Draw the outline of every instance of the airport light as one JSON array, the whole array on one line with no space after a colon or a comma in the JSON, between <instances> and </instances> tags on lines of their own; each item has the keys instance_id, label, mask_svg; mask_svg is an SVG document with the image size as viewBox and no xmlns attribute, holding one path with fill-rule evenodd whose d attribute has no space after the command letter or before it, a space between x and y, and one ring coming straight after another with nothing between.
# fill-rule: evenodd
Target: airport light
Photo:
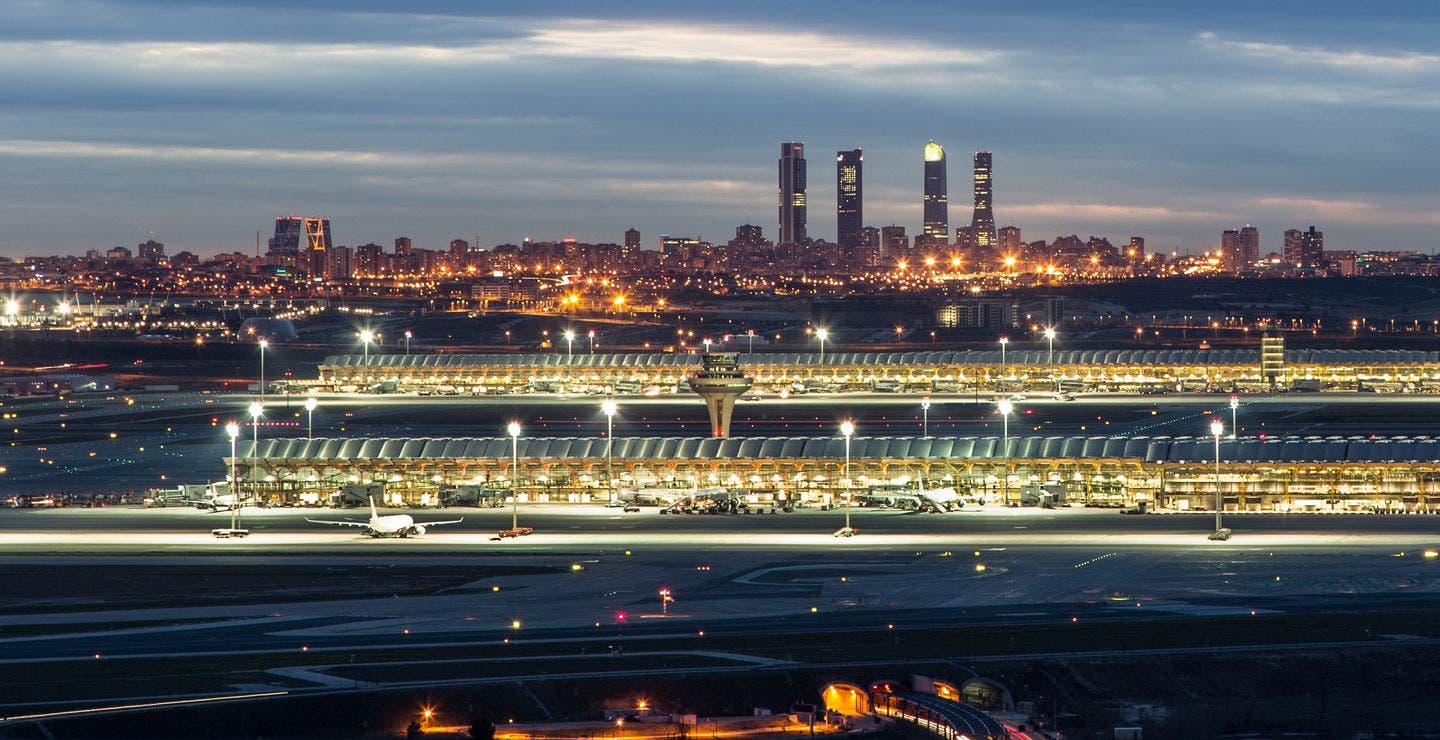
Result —
<instances>
[{"instance_id":1,"label":"airport light","mask_svg":"<svg viewBox=\"0 0 1440 740\"><path fill-rule=\"evenodd\" d=\"M262 404L258 402L252 402L249 407L249 413L252 419L252 423L254 431L252 447L250 457L250 467L252 486L255 490L256 497L258 500L258 484L255 479L256 477L256 458L258 451L258 436L259 420L263 415L264 409Z\"/></svg>"},{"instance_id":2,"label":"airport light","mask_svg":"<svg viewBox=\"0 0 1440 740\"><path fill-rule=\"evenodd\" d=\"M1002 477L1002 503L1008 504L1008 481L1009 469L1008 420L1013 410L1013 403L1008 399L1001 399L998 404L998 410L1002 417L1002 449L1004 456L1004 469Z\"/></svg>"},{"instance_id":3,"label":"airport light","mask_svg":"<svg viewBox=\"0 0 1440 740\"><path fill-rule=\"evenodd\" d=\"M1047 366L1049 366L1052 379L1054 381L1053 343L1057 333L1053 327L1047 327L1043 334L1047 341ZM1059 391L1058 379L1056 381L1056 391Z\"/></svg>"},{"instance_id":4,"label":"airport light","mask_svg":"<svg viewBox=\"0 0 1440 740\"><path fill-rule=\"evenodd\" d=\"M713 340L707 337L701 340L704 347L704 352L708 353Z\"/></svg>"},{"instance_id":5,"label":"airport light","mask_svg":"<svg viewBox=\"0 0 1440 740\"><path fill-rule=\"evenodd\" d=\"M567 357L573 356L573 341L575 337L575 334L573 330L568 329L563 332L564 337L567 342Z\"/></svg>"},{"instance_id":6,"label":"airport light","mask_svg":"<svg viewBox=\"0 0 1440 740\"><path fill-rule=\"evenodd\" d=\"M318 399L311 397L306 400L304 406L307 412L307 439L313 439L313 414L318 406Z\"/></svg>"},{"instance_id":7,"label":"airport light","mask_svg":"<svg viewBox=\"0 0 1440 740\"><path fill-rule=\"evenodd\" d=\"M851 526L851 502L852 496L850 490L850 450L851 438L855 430L855 426L852 420L846 419L840 426L841 432L845 440L845 451L844 474L846 491L845 508L845 530L849 530Z\"/></svg>"},{"instance_id":8,"label":"airport light","mask_svg":"<svg viewBox=\"0 0 1440 740\"><path fill-rule=\"evenodd\" d=\"M237 440L240 433L240 426L232 421L226 424L225 429L230 441L231 450L229 478L229 487L232 498L232 529L238 529L238 521L237 512L239 500L238 481L236 474L236 452Z\"/></svg>"},{"instance_id":9,"label":"airport light","mask_svg":"<svg viewBox=\"0 0 1440 740\"><path fill-rule=\"evenodd\" d=\"M1236 439L1238 432L1238 416L1239 399L1238 395L1232 394L1229 400L1229 407L1232 413L1231 439Z\"/></svg>"},{"instance_id":10,"label":"airport light","mask_svg":"<svg viewBox=\"0 0 1440 740\"><path fill-rule=\"evenodd\" d=\"M20 308L20 302L17 300L12 298L7 300L5 306L5 311L8 316L13 317L19 316Z\"/></svg>"},{"instance_id":11,"label":"airport light","mask_svg":"<svg viewBox=\"0 0 1440 740\"><path fill-rule=\"evenodd\" d=\"M922 436L928 439L930 435L928 433L928 414L931 404L931 400L928 395L922 397L921 401L922 415Z\"/></svg>"},{"instance_id":12,"label":"airport light","mask_svg":"<svg viewBox=\"0 0 1440 740\"><path fill-rule=\"evenodd\" d=\"M614 486L613 465L613 418L618 410L618 405L614 399L607 399L602 402L602 410L607 419L607 432L606 436L607 442L606 450L607 484L611 489L611 501L617 500L617 492Z\"/></svg>"},{"instance_id":13,"label":"airport light","mask_svg":"<svg viewBox=\"0 0 1440 740\"><path fill-rule=\"evenodd\" d=\"M368 356L369 346L375 339L375 333L368 329L359 332L359 338L362 344L363 348L364 357L368 365Z\"/></svg>"},{"instance_id":14,"label":"airport light","mask_svg":"<svg viewBox=\"0 0 1440 740\"><path fill-rule=\"evenodd\" d=\"M265 392L265 386L264 363L265 351L268 347L268 339L262 337L258 342L259 350L259 382L258 386L259 390L259 401L263 404Z\"/></svg>"},{"instance_id":15,"label":"airport light","mask_svg":"<svg viewBox=\"0 0 1440 740\"><path fill-rule=\"evenodd\" d=\"M816 329L815 335L819 341L820 349L819 355L821 362L823 365L825 348L825 342L828 337L828 329L824 328Z\"/></svg>"},{"instance_id":16,"label":"airport light","mask_svg":"<svg viewBox=\"0 0 1440 740\"><path fill-rule=\"evenodd\" d=\"M518 506L519 484L518 461L518 440L521 430L520 422L511 420L506 427L512 441L512 529L518 529Z\"/></svg>"},{"instance_id":17,"label":"airport light","mask_svg":"<svg viewBox=\"0 0 1440 740\"><path fill-rule=\"evenodd\" d=\"M1008 337L1000 337L998 341L1000 346L1000 356L1002 368L1001 370L1002 384L1007 371L1006 354L1006 349L1009 342Z\"/></svg>"},{"instance_id":18,"label":"airport light","mask_svg":"<svg viewBox=\"0 0 1440 740\"><path fill-rule=\"evenodd\" d=\"M405 347L405 353L407 356L410 352L410 341L412 338L412 331L408 329L404 331Z\"/></svg>"},{"instance_id":19,"label":"airport light","mask_svg":"<svg viewBox=\"0 0 1440 740\"><path fill-rule=\"evenodd\" d=\"M747 330L747 338L748 340L747 353L753 354L753 342L755 337L755 333L754 328Z\"/></svg>"},{"instance_id":20,"label":"airport light","mask_svg":"<svg viewBox=\"0 0 1440 740\"><path fill-rule=\"evenodd\" d=\"M594 351L596 332L593 328L588 331L589 347L589 353L593 355Z\"/></svg>"},{"instance_id":21,"label":"airport light","mask_svg":"<svg viewBox=\"0 0 1440 740\"><path fill-rule=\"evenodd\" d=\"M661 600L662 610L662 616L667 615L668 613L668 604L674 600L671 591L668 587L662 587L659 591L659 595Z\"/></svg>"},{"instance_id":22,"label":"airport light","mask_svg":"<svg viewBox=\"0 0 1440 740\"><path fill-rule=\"evenodd\" d=\"M1222 521L1223 499L1221 489L1220 464L1220 439L1224 431L1223 423L1216 417L1210 424L1210 430L1214 440L1215 482L1215 530L1218 535L1222 529Z\"/></svg>"}]
</instances>

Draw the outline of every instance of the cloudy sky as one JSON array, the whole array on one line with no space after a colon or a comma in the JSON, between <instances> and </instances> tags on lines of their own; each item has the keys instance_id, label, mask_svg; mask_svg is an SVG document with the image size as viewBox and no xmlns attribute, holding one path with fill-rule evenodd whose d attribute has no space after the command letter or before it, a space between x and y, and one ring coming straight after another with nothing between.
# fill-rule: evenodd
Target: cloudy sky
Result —
<instances>
[{"instance_id":1,"label":"cloudy sky","mask_svg":"<svg viewBox=\"0 0 1440 740\"><path fill-rule=\"evenodd\" d=\"M921 147L932 137L950 151L951 225L968 222L968 160L976 147L994 151L996 221L1022 226L1027 240L1066 234L1148 237L1153 248L1196 250L1212 245L1225 226L1259 225L1265 250L1278 250L1283 228L1317 224L1333 248L1439 248L1440 8L1429 2L1027 2L952 3L792 2L304 2L269 0L102 1L6 0L0 12L0 255L70 253L157 238L175 250L253 249L255 232L287 213L329 215L338 244L388 243L403 233L427 248L478 235L482 246L532 237L616 241L633 225L652 243L660 231L723 241L748 220L774 235L778 141L805 141L810 167L810 234L834 239L834 151L865 148L865 223L920 225Z\"/></svg>"}]
</instances>

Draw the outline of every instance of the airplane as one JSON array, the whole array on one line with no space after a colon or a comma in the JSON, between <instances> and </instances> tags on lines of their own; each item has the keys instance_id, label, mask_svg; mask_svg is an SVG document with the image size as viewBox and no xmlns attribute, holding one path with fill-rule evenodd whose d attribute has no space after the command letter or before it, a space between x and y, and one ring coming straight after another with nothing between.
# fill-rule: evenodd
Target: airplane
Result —
<instances>
[{"instance_id":1,"label":"airplane","mask_svg":"<svg viewBox=\"0 0 1440 740\"><path fill-rule=\"evenodd\" d=\"M436 526L459 523L464 518L434 522L416 523L410 515L402 514L379 516L373 497L368 497L372 514L367 523L350 520L319 520L307 518L306 521L313 523L364 528L362 533L373 538L384 537L398 537L405 538L413 535L418 536L426 533L427 528Z\"/></svg>"}]
</instances>

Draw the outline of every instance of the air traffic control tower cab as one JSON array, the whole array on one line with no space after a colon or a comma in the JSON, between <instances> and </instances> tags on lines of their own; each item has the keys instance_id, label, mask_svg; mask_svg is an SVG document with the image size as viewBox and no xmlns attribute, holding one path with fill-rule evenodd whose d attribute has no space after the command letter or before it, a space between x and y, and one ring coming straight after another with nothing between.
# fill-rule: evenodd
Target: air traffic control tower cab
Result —
<instances>
[{"instance_id":1,"label":"air traffic control tower cab","mask_svg":"<svg viewBox=\"0 0 1440 740\"><path fill-rule=\"evenodd\" d=\"M737 399L751 388L752 380L738 369L738 353L714 353L702 355L702 370L689 378L690 388L704 399L709 413L713 437L728 437L733 408Z\"/></svg>"}]
</instances>

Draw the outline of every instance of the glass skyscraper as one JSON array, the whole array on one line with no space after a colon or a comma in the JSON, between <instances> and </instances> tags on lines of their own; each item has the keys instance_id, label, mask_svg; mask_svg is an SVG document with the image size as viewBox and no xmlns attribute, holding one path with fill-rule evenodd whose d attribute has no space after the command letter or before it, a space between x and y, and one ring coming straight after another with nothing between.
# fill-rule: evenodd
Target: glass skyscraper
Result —
<instances>
[{"instance_id":1,"label":"glass skyscraper","mask_svg":"<svg viewBox=\"0 0 1440 740\"><path fill-rule=\"evenodd\" d=\"M974 210L971 225L976 237L976 247L995 249L998 242L997 232L992 207L992 154L987 151L977 151L974 156L973 177Z\"/></svg>"},{"instance_id":2,"label":"glass skyscraper","mask_svg":"<svg viewBox=\"0 0 1440 740\"><path fill-rule=\"evenodd\" d=\"M780 230L778 243L787 244L796 244L806 240L806 164L804 156L804 144L800 142L785 142L780 144L781 154L778 164L779 168L779 222Z\"/></svg>"},{"instance_id":3,"label":"glass skyscraper","mask_svg":"<svg viewBox=\"0 0 1440 740\"><path fill-rule=\"evenodd\" d=\"M837 243L841 248L853 251L860 246L863 220L862 166L863 160L862 149L857 149L837 152L837 189L836 193L837 205Z\"/></svg>"},{"instance_id":4,"label":"glass skyscraper","mask_svg":"<svg viewBox=\"0 0 1440 740\"><path fill-rule=\"evenodd\" d=\"M949 244L948 209L948 202L945 153L942 147L931 139L924 148L923 236L927 242L934 244Z\"/></svg>"}]
</instances>

